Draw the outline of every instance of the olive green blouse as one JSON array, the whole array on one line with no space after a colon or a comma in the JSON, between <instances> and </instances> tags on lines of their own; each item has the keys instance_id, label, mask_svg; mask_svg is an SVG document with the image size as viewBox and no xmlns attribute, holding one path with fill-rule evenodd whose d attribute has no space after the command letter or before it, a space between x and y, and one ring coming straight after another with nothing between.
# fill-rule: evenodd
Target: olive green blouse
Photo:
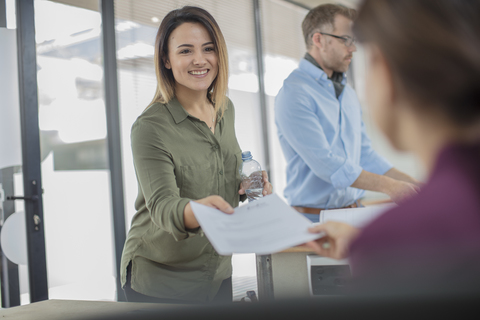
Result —
<instances>
[{"instance_id":1,"label":"olive green blouse","mask_svg":"<svg viewBox=\"0 0 480 320\"><path fill-rule=\"evenodd\" d=\"M131 139L133 156L139 191L135 204L136 209L123 251L121 266L121 275L122 287L126 282L126 268L132 260L131 286L135 291L149 296L195 302L211 301L219 289L221 282L232 275L231 256L219 256L200 228L188 231L185 227L183 217L184 208L189 201L203 198L212 195L220 195L233 207L237 207L240 199L238 192L240 183L239 167L242 163L241 150L236 139L234 125L234 108L230 99L223 117L217 122L214 135L209 129L206 123L190 115L180 104L176 98L166 104L155 103L140 115L132 126Z\"/></svg>"}]
</instances>

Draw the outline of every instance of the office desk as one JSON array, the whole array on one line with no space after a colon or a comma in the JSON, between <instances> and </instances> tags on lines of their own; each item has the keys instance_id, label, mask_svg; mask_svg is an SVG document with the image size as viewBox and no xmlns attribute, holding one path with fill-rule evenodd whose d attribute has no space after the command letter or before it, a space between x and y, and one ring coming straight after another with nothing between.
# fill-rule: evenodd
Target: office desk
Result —
<instances>
[{"instance_id":1,"label":"office desk","mask_svg":"<svg viewBox=\"0 0 480 320\"><path fill-rule=\"evenodd\" d=\"M307 263L306 255L315 253L309 247L303 246L296 246L271 255L257 256L257 274L258 296L260 301L279 299L277 298L310 297L309 289Z\"/></svg>"},{"instance_id":2,"label":"office desk","mask_svg":"<svg viewBox=\"0 0 480 320\"><path fill-rule=\"evenodd\" d=\"M297 246L271 255L257 256L257 272L258 294L259 300L272 300L279 298L306 297L310 296L308 278L307 261L306 256L314 253L311 249L305 246ZM391 199L382 199L378 200L362 201L363 206L367 206L391 203Z\"/></svg>"},{"instance_id":3,"label":"office desk","mask_svg":"<svg viewBox=\"0 0 480 320\"><path fill-rule=\"evenodd\" d=\"M400 319L449 318L457 318L462 314L476 314L478 310L478 293L471 293L463 295L454 294L446 295L437 294L430 296L421 295L369 296L335 297L327 297L311 299L302 299L281 300L270 303L235 303L219 305L205 306L174 307L170 305L163 306L159 304L143 304L123 302L84 301L52 300L39 302L24 306L0 310L0 319L9 319L24 320L28 319L69 320L75 319L116 320L150 320L165 319L188 320L196 319L219 320L240 319L244 320L265 319L304 319L333 318L337 320L350 320L356 318L367 318L371 320L391 318L393 316Z\"/></svg>"},{"instance_id":4,"label":"office desk","mask_svg":"<svg viewBox=\"0 0 480 320\"><path fill-rule=\"evenodd\" d=\"M35 319L61 320L82 319L110 317L114 316L123 317L130 315L134 318L136 314L141 314L150 310L157 310L160 308L172 309L170 308L179 308L179 305L146 303L123 302L103 301L60 300L47 300L22 306L0 309L0 319L30 320Z\"/></svg>"}]
</instances>

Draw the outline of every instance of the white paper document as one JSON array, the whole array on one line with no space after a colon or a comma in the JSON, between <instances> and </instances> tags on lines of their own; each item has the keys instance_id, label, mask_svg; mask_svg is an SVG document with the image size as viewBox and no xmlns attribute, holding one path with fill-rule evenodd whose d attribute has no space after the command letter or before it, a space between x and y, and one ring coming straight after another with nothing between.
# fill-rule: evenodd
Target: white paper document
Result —
<instances>
[{"instance_id":1,"label":"white paper document","mask_svg":"<svg viewBox=\"0 0 480 320\"><path fill-rule=\"evenodd\" d=\"M337 221L346 223L356 227L361 228L372 221L386 211L396 206L396 205L392 203L382 204L358 208L343 209L327 210L322 210L320 213L318 225L324 223L328 221Z\"/></svg>"},{"instance_id":2,"label":"white paper document","mask_svg":"<svg viewBox=\"0 0 480 320\"><path fill-rule=\"evenodd\" d=\"M324 234L310 234L307 229L313 225L309 220L300 214L282 200L275 193L237 208L233 214L226 214L218 210L192 201L191 206L195 216L205 234L220 255L230 255L234 253L243 253L270 254L320 238Z\"/></svg>"}]
</instances>

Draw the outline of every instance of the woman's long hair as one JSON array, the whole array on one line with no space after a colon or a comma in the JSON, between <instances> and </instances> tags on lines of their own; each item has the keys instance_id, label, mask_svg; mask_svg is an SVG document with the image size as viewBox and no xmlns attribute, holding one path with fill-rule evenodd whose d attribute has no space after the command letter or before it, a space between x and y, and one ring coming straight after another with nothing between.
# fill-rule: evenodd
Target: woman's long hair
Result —
<instances>
[{"instance_id":1,"label":"woman's long hair","mask_svg":"<svg viewBox=\"0 0 480 320\"><path fill-rule=\"evenodd\" d=\"M222 117L227 105L228 100L226 96L228 87L228 57L226 45L223 35L213 16L205 10L201 8L192 6L186 6L170 12L165 16L158 30L156 38L154 59L157 82L157 86L155 94L151 104L156 102L167 103L175 97L175 81L172 70L166 68L165 63L168 59L168 40L172 32L179 26L184 23L199 23L206 29L212 39L218 59L218 74L208 89L207 97L214 106L216 113Z\"/></svg>"}]
</instances>

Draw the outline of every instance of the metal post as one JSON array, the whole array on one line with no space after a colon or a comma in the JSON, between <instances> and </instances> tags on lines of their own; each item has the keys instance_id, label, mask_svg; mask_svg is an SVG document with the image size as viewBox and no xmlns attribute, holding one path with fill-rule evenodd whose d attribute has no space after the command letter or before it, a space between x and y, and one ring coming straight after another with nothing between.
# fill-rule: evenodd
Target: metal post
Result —
<instances>
[{"instance_id":1,"label":"metal post","mask_svg":"<svg viewBox=\"0 0 480 320\"><path fill-rule=\"evenodd\" d=\"M273 272L272 271L272 259L271 255L256 256L257 266L257 275L258 295L258 299L262 302L274 300Z\"/></svg>"},{"instance_id":2,"label":"metal post","mask_svg":"<svg viewBox=\"0 0 480 320\"><path fill-rule=\"evenodd\" d=\"M19 278L18 265L12 262L8 259L0 248L1 290L1 304L3 308L7 308L21 305L20 304L20 299ZM6 219L15 212L15 201L6 201L6 195L14 194L14 184L13 179L14 171L14 167L9 167L7 168L0 169L0 208L1 212L0 217L0 231Z\"/></svg>"},{"instance_id":3,"label":"metal post","mask_svg":"<svg viewBox=\"0 0 480 320\"><path fill-rule=\"evenodd\" d=\"M265 163L265 170L270 178L271 177L270 172L269 134L268 125L267 110L265 89L264 82L264 66L262 41L261 18L261 14L259 0L253 0L254 12L255 34L256 43L257 65L259 84L259 95L261 112L261 116L263 132L263 140ZM273 300L274 296L273 291L273 280L271 260L271 255L256 256L257 266L257 281L260 301Z\"/></svg>"},{"instance_id":4,"label":"metal post","mask_svg":"<svg viewBox=\"0 0 480 320\"><path fill-rule=\"evenodd\" d=\"M268 128L267 110L265 89L264 80L264 70L263 49L261 23L261 14L259 0L253 0L254 12L255 33L257 62L257 68L259 83L259 95L261 112L261 116L263 132L263 140L265 163L265 169L269 177L271 176L270 171L269 135ZM271 255L256 256L257 266L257 281L259 293L258 297L260 301L265 300L271 300L274 298L273 291L273 280L271 260Z\"/></svg>"},{"instance_id":5,"label":"metal post","mask_svg":"<svg viewBox=\"0 0 480 320\"><path fill-rule=\"evenodd\" d=\"M28 267L30 291L30 302L36 302L48 299L48 291L44 226L42 191L40 147L37 87L37 71L34 14L34 0L17 0L16 5L19 84L22 148L22 165L24 184L24 196L29 199L25 201Z\"/></svg>"},{"instance_id":6,"label":"metal post","mask_svg":"<svg viewBox=\"0 0 480 320\"><path fill-rule=\"evenodd\" d=\"M0 0L0 28L5 28L7 27L6 10L6 1L4 0Z\"/></svg>"},{"instance_id":7,"label":"metal post","mask_svg":"<svg viewBox=\"0 0 480 320\"><path fill-rule=\"evenodd\" d=\"M126 238L126 228L124 202L123 181L122 158L121 145L120 122L118 96L117 65L116 54L114 0L102 0L101 5L103 44L103 49L105 97L106 113L107 117L108 147L108 153L110 172L112 200L114 243L116 274L117 296L117 301L126 301L121 285L120 276L120 265L123 248Z\"/></svg>"},{"instance_id":8,"label":"metal post","mask_svg":"<svg viewBox=\"0 0 480 320\"><path fill-rule=\"evenodd\" d=\"M264 69L263 50L262 41L261 18L261 13L260 9L259 0L253 0L254 10L255 36L256 44L257 64L257 68L259 83L259 94L261 114L262 125L263 133L263 141L265 164L265 170L270 178L271 177L270 173L271 169L270 161L269 134L268 127L267 109L265 89L264 80Z\"/></svg>"}]
</instances>

